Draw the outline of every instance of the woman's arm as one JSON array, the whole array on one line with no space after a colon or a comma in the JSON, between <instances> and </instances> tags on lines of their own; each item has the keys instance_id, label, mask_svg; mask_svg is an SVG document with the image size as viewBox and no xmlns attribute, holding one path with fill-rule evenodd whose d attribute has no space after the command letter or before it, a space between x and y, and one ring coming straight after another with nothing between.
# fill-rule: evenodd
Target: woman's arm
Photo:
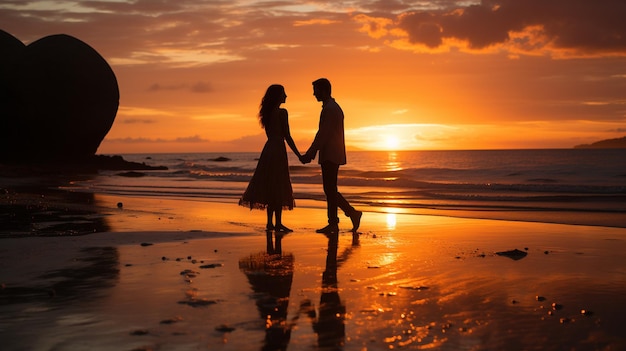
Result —
<instances>
[{"instance_id":1,"label":"woman's arm","mask_svg":"<svg viewBox=\"0 0 626 351\"><path fill-rule=\"evenodd\" d=\"M288 113L286 109L281 109L280 112L280 118L282 126L283 134L285 140L291 149L298 158L302 157L296 146L290 134L290 130L288 120Z\"/></svg>"}]
</instances>

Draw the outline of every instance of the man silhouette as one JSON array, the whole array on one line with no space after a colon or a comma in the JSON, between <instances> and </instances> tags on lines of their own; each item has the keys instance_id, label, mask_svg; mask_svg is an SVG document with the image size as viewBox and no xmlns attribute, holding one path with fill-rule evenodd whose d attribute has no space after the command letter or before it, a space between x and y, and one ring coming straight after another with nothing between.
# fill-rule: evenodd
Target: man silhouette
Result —
<instances>
[{"instance_id":1,"label":"man silhouette","mask_svg":"<svg viewBox=\"0 0 626 351\"><path fill-rule=\"evenodd\" d=\"M356 232L360 225L362 213L351 206L343 196L338 192L337 185L339 166L346 164L346 157L344 133L344 115L342 109L331 95L331 84L327 78L321 78L313 82L313 93L317 100L322 103L322 111L321 111L318 131L309 149L300 159L302 163L308 163L315 158L319 150L318 162L321 166L323 182L323 187L327 202L328 223L326 227L317 230L318 233L331 234L338 234L338 227L339 219L337 215L337 208L340 207L353 223L352 231Z\"/></svg>"}]
</instances>

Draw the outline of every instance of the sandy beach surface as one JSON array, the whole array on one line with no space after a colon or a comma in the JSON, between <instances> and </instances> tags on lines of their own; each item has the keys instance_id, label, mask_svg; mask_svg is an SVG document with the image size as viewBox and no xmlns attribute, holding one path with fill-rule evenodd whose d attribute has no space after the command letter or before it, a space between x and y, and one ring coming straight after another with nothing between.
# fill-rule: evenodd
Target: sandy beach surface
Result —
<instances>
[{"instance_id":1,"label":"sandy beach surface","mask_svg":"<svg viewBox=\"0 0 626 351\"><path fill-rule=\"evenodd\" d=\"M348 218L339 224L343 230L336 239L314 232L325 223L325 208L302 200L294 211L284 213L284 222L295 231L282 236L264 232L265 215L219 199L198 201L89 194L4 194L0 252L0 350L389 350L393 349L478 350L626 350L626 255L626 228L572 225L410 214L391 209L386 213L365 211L358 236L348 231Z\"/></svg>"}]
</instances>

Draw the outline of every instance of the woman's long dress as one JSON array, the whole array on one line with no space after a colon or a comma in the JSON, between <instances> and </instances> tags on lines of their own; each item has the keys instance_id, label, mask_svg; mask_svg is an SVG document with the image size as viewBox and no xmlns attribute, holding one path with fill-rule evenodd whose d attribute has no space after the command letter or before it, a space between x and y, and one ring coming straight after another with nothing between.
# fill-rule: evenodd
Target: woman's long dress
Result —
<instances>
[{"instance_id":1,"label":"woman's long dress","mask_svg":"<svg viewBox=\"0 0 626 351\"><path fill-rule=\"evenodd\" d=\"M284 139L286 135L282 125L288 125L286 121L280 121L287 118L287 112L281 109L272 113L265 127L265 131L268 138L260 155L256 169L250 181L246 190L239 201L239 205L247 207L251 209L264 209L268 207L276 209L280 208L292 210L295 205L289 171L286 147Z\"/></svg>"}]
</instances>

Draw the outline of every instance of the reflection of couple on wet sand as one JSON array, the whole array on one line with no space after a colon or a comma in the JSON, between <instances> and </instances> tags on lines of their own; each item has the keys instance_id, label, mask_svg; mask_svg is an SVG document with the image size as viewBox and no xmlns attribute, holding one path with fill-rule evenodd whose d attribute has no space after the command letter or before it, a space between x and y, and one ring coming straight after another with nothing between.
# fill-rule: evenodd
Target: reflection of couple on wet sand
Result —
<instances>
[{"instance_id":1,"label":"reflection of couple on wet sand","mask_svg":"<svg viewBox=\"0 0 626 351\"><path fill-rule=\"evenodd\" d=\"M341 208L352 221L352 231L356 232L359 227L362 213L350 205L337 189L337 179L340 165L346 164L346 156L344 136L344 118L343 111L331 95L331 84L327 79L322 78L313 82L314 95L322 104L318 131L308 151L302 156L298 150L290 134L287 109L279 107L287 98L283 85L271 85L267 90L262 100L259 113L260 122L266 133L267 140L259 158L257 167L239 204L254 209L267 209L267 222L266 229L283 233L293 231L282 224L282 209L292 210L295 205L289 172L285 141L303 164L311 162L319 152L318 161L321 166L324 192L327 199L328 225L316 232L327 234L334 234L339 232L338 224L337 207Z\"/></svg>"},{"instance_id":2,"label":"reflection of couple on wet sand","mask_svg":"<svg viewBox=\"0 0 626 351\"><path fill-rule=\"evenodd\" d=\"M328 250L325 269L322 276L322 288L319 305L316 312L315 305L308 299L301 302L298 314L288 321L287 317L291 287L294 271L294 258L292 254L282 252L282 240L284 233L275 232L275 240L272 240L272 232L267 231L267 250L242 258L239 262L239 267L246 275L253 291L259 313L265 324L265 339L261 350L286 350L291 338L291 332L302 313L308 317L312 324L313 331L317 334L317 343L319 348L323 350L339 350L343 348L345 337L345 320L346 308L339 296L337 276L338 263L345 261L354 247L358 246L358 234L354 233L352 246L346 249L339 258L337 254L338 248L338 235L328 235Z\"/></svg>"},{"instance_id":3,"label":"reflection of couple on wet sand","mask_svg":"<svg viewBox=\"0 0 626 351\"><path fill-rule=\"evenodd\" d=\"M272 231L267 231L267 248L265 252L254 253L239 260L239 267L245 274L255 294L256 305L261 317L265 323L265 338L262 350L285 350L289 342L291 334L291 326L287 319L290 292L294 271L293 267L294 259L293 255L289 253L283 255L281 241L284 233L275 233L275 243L272 238Z\"/></svg>"}]
</instances>

